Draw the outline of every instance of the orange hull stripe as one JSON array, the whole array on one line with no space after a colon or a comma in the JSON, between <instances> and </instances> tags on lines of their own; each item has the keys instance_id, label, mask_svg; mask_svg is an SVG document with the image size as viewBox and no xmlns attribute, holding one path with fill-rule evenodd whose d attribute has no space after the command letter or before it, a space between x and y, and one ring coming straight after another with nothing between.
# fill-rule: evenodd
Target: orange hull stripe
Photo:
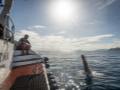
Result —
<instances>
[{"instance_id":1,"label":"orange hull stripe","mask_svg":"<svg viewBox=\"0 0 120 90\"><path fill-rule=\"evenodd\" d=\"M2 86L2 90L9 90L12 85L13 85L16 79L17 78L21 76L33 75L43 73L43 68L42 64L33 64L35 65L30 65L17 68L12 70L9 74L5 81L3 82Z\"/></svg>"}]
</instances>

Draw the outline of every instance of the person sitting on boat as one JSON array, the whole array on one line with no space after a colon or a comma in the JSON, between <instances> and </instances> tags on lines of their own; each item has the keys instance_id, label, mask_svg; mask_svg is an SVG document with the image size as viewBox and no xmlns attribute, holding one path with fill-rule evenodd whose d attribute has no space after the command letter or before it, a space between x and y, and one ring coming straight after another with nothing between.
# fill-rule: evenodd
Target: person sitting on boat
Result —
<instances>
[{"instance_id":1,"label":"person sitting on boat","mask_svg":"<svg viewBox=\"0 0 120 90\"><path fill-rule=\"evenodd\" d=\"M18 50L22 50L22 55L29 54L29 49L30 51L31 45L29 41L28 42L29 35L25 34L27 35L23 35L25 36L19 40L18 43L17 48Z\"/></svg>"}]
</instances>

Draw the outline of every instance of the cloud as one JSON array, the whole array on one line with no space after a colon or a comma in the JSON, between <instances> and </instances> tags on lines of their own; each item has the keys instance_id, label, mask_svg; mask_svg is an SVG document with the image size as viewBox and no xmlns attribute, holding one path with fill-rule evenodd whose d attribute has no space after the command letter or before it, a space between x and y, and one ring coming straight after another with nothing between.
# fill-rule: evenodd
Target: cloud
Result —
<instances>
[{"instance_id":1,"label":"cloud","mask_svg":"<svg viewBox=\"0 0 120 90\"><path fill-rule=\"evenodd\" d=\"M39 50L37 49L42 50L48 50L46 51L50 50L51 51L52 50L56 50L54 51L58 50L62 51L60 50L69 50L70 48L69 43L70 39L67 39L61 36L56 36L52 35L48 36L41 36L37 33L33 31L24 30L20 30L22 31L16 33L17 38L16 36L17 41L20 37L24 36L24 34L29 34L30 36L30 41L33 47L31 47L35 50Z\"/></svg>"},{"instance_id":2,"label":"cloud","mask_svg":"<svg viewBox=\"0 0 120 90\"><path fill-rule=\"evenodd\" d=\"M67 33L65 30L63 31L61 31L54 34L56 35L63 35Z\"/></svg>"},{"instance_id":3,"label":"cloud","mask_svg":"<svg viewBox=\"0 0 120 90\"><path fill-rule=\"evenodd\" d=\"M31 30L36 29L34 30L43 29L47 27L43 25L42 25L34 25L36 26L31 26L27 28Z\"/></svg>"},{"instance_id":4,"label":"cloud","mask_svg":"<svg viewBox=\"0 0 120 90\"><path fill-rule=\"evenodd\" d=\"M102 10L103 9L109 6L115 2L117 0L105 0L102 4L98 9ZM105 3L105 1L106 1L106 2Z\"/></svg>"},{"instance_id":5,"label":"cloud","mask_svg":"<svg viewBox=\"0 0 120 90\"><path fill-rule=\"evenodd\" d=\"M25 34L29 34L30 36L30 41L32 45L32 49L37 50L55 51L68 51L81 50L79 49L86 50L90 50L101 49L113 47L116 44L112 45L114 44L101 43L99 42L105 39L105 38L109 38L108 39L113 37L115 35L110 34L100 35L88 37L78 38L67 38L63 36L57 35L52 35L44 36L38 35L40 34L34 31L25 30L21 30L21 31L16 33L16 38L17 40L23 36Z\"/></svg>"},{"instance_id":6,"label":"cloud","mask_svg":"<svg viewBox=\"0 0 120 90\"><path fill-rule=\"evenodd\" d=\"M79 40L83 42L82 43L84 42L84 44L87 43L92 43L101 41L103 39L113 37L115 35L110 34L106 34L104 35L100 35L88 37L82 38Z\"/></svg>"}]
</instances>

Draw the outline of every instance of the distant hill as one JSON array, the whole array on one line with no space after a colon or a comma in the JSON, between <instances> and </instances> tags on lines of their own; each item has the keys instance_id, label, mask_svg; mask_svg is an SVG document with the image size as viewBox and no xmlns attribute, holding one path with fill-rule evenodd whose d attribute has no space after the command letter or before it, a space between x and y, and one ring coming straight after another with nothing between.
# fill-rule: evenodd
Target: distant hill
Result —
<instances>
[{"instance_id":1,"label":"distant hill","mask_svg":"<svg viewBox=\"0 0 120 90\"><path fill-rule=\"evenodd\" d=\"M115 47L117 48L112 48L108 50L112 51L120 51L120 47Z\"/></svg>"},{"instance_id":2,"label":"distant hill","mask_svg":"<svg viewBox=\"0 0 120 90\"><path fill-rule=\"evenodd\" d=\"M94 51L98 52L102 52L103 50L103 52L108 51L120 51L120 47L116 47L116 48L104 49L93 50L92 53ZM92 52L90 51L78 50L74 52L77 52L75 53L86 52Z\"/></svg>"}]
</instances>

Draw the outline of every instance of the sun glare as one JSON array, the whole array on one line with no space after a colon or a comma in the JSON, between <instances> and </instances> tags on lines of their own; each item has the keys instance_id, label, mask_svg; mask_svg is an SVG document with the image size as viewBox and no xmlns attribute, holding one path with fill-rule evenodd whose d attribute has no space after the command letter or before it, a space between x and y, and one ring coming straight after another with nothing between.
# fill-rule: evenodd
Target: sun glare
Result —
<instances>
[{"instance_id":1,"label":"sun glare","mask_svg":"<svg viewBox=\"0 0 120 90\"><path fill-rule=\"evenodd\" d=\"M73 19L75 11L75 6L71 0L54 0L56 1L52 2L50 9L50 12L53 19L60 22L65 22L71 20L72 17Z\"/></svg>"}]
</instances>

